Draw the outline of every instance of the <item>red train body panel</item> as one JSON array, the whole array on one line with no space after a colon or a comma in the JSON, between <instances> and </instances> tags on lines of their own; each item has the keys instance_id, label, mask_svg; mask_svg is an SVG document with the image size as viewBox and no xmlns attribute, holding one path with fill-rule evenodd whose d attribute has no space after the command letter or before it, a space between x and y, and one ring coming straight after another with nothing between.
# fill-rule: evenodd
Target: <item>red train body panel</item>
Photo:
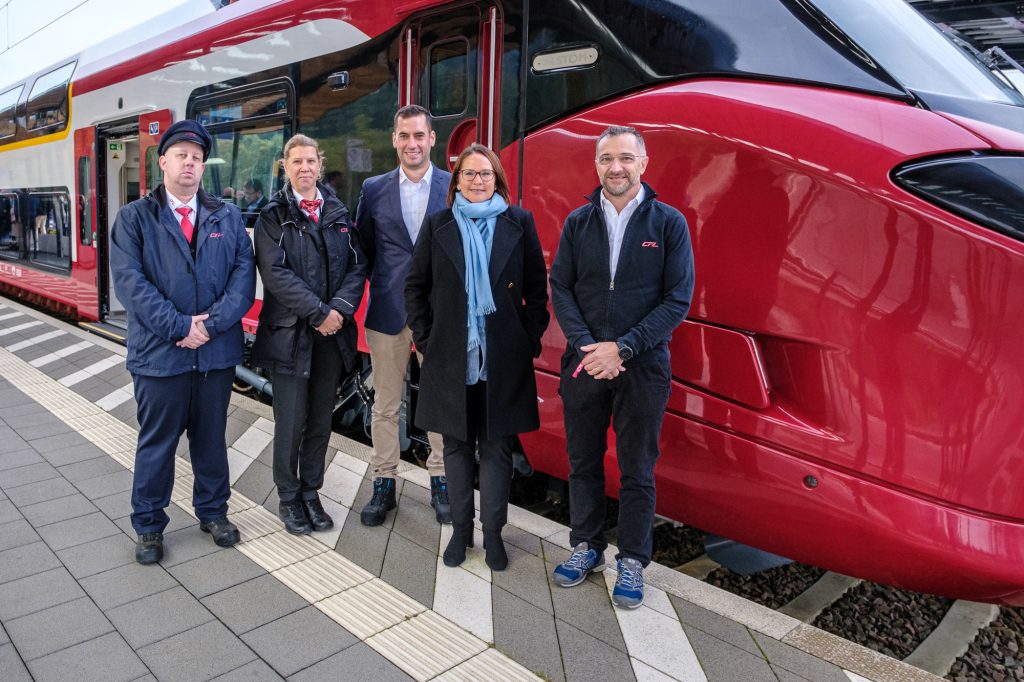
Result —
<instances>
[{"instance_id":1,"label":"red train body panel","mask_svg":"<svg viewBox=\"0 0 1024 682\"><path fill-rule=\"evenodd\" d=\"M644 179L689 221L697 271L691 315L672 338L674 387L664 421L657 475L659 513L770 551L846 574L960 598L1024 604L1024 461L1024 377L1016 322L1024 317L1024 246L1021 235L942 203L976 190L939 193L937 181L913 187L899 173L945 162L1024 163L1024 99L993 102L934 93L913 83L928 76L856 61L860 45L837 45L816 27L816 14L742 0L792 41L820 41L818 57L785 61L778 40L759 47L756 27L732 26L728 12L709 0L551 3L431 2L240 2L140 51L130 49L81 66L74 82L74 145L54 152L72 179L75 164L106 142L134 144L132 124L103 103L123 91L136 109L140 158L164 125L152 109L197 117L237 148L251 130L297 130L336 142L334 157L344 156L344 197L353 204L360 180L391 165L388 115L401 103L425 103L435 112L440 164L472 137L498 149L520 203L534 213L550 265L564 218L596 184L593 141L607 124L634 125L645 134L650 160ZM113 305L103 276L102 176L83 189L81 173L68 183L100 231L89 241L79 225L77 249L65 276L0 259L0 282L95 320ZM536 363L542 429L521 438L534 467L558 477L568 476L557 373L565 338L553 322ZM433 56L466 42L467 83L436 87ZM214 190L240 177L238 153L206 169ZM974 203L1014 220L1012 171L1004 193ZM708 64L684 74L681 56L689 44ZM244 112L273 86L287 93L254 114ZM205 72L162 102L157 86ZM614 448L606 456L609 495L618 493ZM648 36L636 27L653 14L664 29ZM847 20L832 0L816 0L817 10ZM18 145L0 146L0 164L19 157ZM264 55L265 66L240 67L241 56ZM757 57L771 65L761 71L745 66ZM259 301L244 322L254 330ZM865 9L890 0L866 0Z\"/></svg>"}]
</instances>

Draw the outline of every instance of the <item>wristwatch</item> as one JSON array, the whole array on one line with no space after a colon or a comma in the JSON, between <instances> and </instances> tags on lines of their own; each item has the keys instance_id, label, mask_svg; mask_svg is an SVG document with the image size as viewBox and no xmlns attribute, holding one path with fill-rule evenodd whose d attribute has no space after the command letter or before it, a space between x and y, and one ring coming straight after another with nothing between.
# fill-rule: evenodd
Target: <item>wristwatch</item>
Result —
<instances>
[{"instance_id":1,"label":"wristwatch","mask_svg":"<svg viewBox=\"0 0 1024 682\"><path fill-rule=\"evenodd\" d=\"M617 345L619 358L624 362L628 361L633 358L634 354L633 350L629 346L623 342L618 342Z\"/></svg>"}]
</instances>

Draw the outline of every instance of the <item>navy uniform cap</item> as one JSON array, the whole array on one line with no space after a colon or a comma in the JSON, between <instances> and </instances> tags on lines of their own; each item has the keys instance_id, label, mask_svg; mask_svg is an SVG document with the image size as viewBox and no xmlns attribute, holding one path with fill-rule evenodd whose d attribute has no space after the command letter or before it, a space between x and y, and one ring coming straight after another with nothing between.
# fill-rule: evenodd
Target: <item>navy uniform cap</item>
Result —
<instances>
[{"instance_id":1,"label":"navy uniform cap","mask_svg":"<svg viewBox=\"0 0 1024 682\"><path fill-rule=\"evenodd\" d=\"M200 146L203 150L203 160L206 161L212 146L212 138L203 126L194 120L185 119L174 123L165 131L160 140L158 148L158 155L163 156L168 148L174 144L182 141L191 142Z\"/></svg>"}]
</instances>

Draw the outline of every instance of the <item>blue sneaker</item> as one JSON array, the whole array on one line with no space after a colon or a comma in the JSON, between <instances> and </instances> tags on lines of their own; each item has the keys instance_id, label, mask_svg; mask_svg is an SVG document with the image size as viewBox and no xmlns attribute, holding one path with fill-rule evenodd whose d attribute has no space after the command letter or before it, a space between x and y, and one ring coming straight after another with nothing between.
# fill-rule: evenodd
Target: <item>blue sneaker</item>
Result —
<instances>
[{"instance_id":1,"label":"blue sneaker","mask_svg":"<svg viewBox=\"0 0 1024 682\"><path fill-rule=\"evenodd\" d=\"M583 542L576 545L573 553L569 559L556 567L553 572L553 582L560 587L571 587L582 583L590 573L605 570L603 552L600 553L589 547L588 543Z\"/></svg>"},{"instance_id":2,"label":"blue sneaker","mask_svg":"<svg viewBox=\"0 0 1024 682\"><path fill-rule=\"evenodd\" d=\"M612 595L612 601L618 607L631 609L639 607L643 602L644 595L643 588L643 565L637 560L626 557L617 562L617 569L618 573Z\"/></svg>"}]
</instances>

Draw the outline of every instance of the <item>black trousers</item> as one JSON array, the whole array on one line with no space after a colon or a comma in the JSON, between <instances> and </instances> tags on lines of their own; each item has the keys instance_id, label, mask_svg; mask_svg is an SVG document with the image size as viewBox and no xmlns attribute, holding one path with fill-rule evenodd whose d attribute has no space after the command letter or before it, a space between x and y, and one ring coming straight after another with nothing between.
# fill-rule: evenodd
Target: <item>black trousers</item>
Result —
<instances>
[{"instance_id":1,"label":"black trousers","mask_svg":"<svg viewBox=\"0 0 1024 682\"><path fill-rule=\"evenodd\" d=\"M467 387L467 420L469 441L443 434L445 471L454 531L471 529L474 516L473 497L477 446L480 453L479 465L481 521L484 531L500 531L506 523L512 475L511 438L488 439L486 432L486 382L482 382Z\"/></svg>"},{"instance_id":2,"label":"black trousers","mask_svg":"<svg viewBox=\"0 0 1024 682\"><path fill-rule=\"evenodd\" d=\"M280 501L288 503L303 499L315 499L323 484L326 452L330 438L333 413L338 385L344 361L333 337L325 337L314 331L310 377L305 377L273 372L273 409L275 421L273 453L273 474Z\"/></svg>"},{"instance_id":3,"label":"black trousers","mask_svg":"<svg viewBox=\"0 0 1024 682\"><path fill-rule=\"evenodd\" d=\"M187 434L194 477L193 506L200 521L211 521L227 514L230 485L225 435L227 414L234 375L234 367L201 373L193 372L167 377L133 375L139 431L132 491L132 525L137 533L163 532L169 521L165 509L170 501L173 486L175 453L181 434Z\"/></svg>"},{"instance_id":4,"label":"black trousers","mask_svg":"<svg viewBox=\"0 0 1024 682\"><path fill-rule=\"evenodd\" d=\"M605 459L609 422L615 431L617 460L620 471L620 502L618 518L618 558L634 558L646 566L651 560L653 523L655 508L654 466L659 454L659 439L663 417L671 388L671 371L667 362L633 363L614 380L594 380L583 370L573 379L572 374L577 365L573 362L562 369L560 387L563 402L570 470L569 483L571 528L570 541L574 546L585 541L593 548L603 552L608 543L603 529L605 517Z\"/></svg>"}]
</instances>

